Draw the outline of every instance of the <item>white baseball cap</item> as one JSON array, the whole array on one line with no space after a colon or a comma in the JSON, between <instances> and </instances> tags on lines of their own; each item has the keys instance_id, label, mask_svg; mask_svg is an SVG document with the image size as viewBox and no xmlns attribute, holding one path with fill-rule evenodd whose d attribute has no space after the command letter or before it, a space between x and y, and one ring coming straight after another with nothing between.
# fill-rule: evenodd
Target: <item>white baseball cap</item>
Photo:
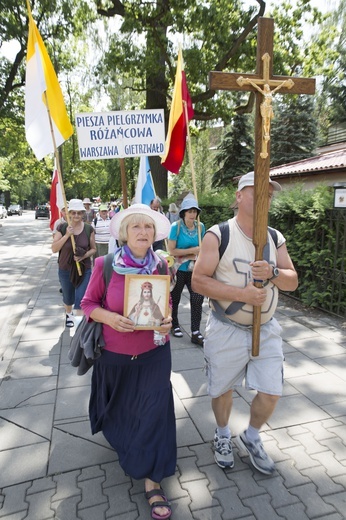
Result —
<instances>
[{"instance_id":1,"label":"white baseball cap","mask_svg":"<svg viewBox=\"0 0 346 520\"><path fill-rule=\"evenodd\" d=\"M254 172L249 172L241 177L238 183L238 191L240 191L244 188L248 186L254 186ZM269 182L273 187L274 191L281 191L282 189L281 185L278 182L274 181L270 178L269 177Z\"/></svg>"}]
</instances>

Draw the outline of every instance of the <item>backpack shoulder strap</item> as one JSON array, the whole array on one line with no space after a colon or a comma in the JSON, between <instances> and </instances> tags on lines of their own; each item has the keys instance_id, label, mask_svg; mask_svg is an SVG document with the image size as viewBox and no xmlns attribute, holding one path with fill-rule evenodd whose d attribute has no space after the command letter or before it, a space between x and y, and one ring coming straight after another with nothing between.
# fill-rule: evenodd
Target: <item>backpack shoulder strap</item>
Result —
<instances>
[{"instance_id":1,"label":"backpack shoulder strap","mask_svg":"<svg viewBox=\"0 0 346 520\"><path fill-rule=\"evenodd\" d=\"M110 253L106 255L105 255L104 259L103 270L103 275L106 288L106 291L109 284L113 271L112 266L113 258L114 254Z\"/></svg>"},{"instance_id":2,"label":"backpack shoulder strap","mask_svg":"<svg viewBox=\"0 0 346 520\"><path fill-rule=\"evenodd\" d=\"M275 247L278 248L278 238L276 230L268 226L268 230L275 244Z\"/></svg>"},{"instance_id":3,"label":"backpack shoulder strap","mask_svg":"<svg viewBox=\"0 0 346 520\"><path fill-rule=\"evenodd\" d=\"M86 234L88 238L89 240L90 238L91 232L91 228L90 224L84 223L84 227ZM60 228L60 230L59 230L63 237L65 235L68 225L67 223L63 223Z\"/></svg>"},{"instance_id":4,"label":"backpack shoulder strap","mask_svg":"<svg viewBox=\"0 0 346 520\"><path fill-rule=\"evenodd\" d=\"M86 234L88 238L89 239L90 239L91 231L91 225L87 223L84 223L84 227Z\"/></svg>"},{"instance_id":5,"label":"backpack shoulder strap","mask_svg":"<svg viewBox=\"0 0 346 520\"><path fill-rule=\"evenodd\" d=\"M105 285L105 288L101 303L101 306L103 306L103 303L106 297L108 286L113 273L112 264L114 254L110 253L104 256L103 271L103 277Z\"/></svg>"},{"instance_id":6,"label":"backpack shoulder strap","mask_svg":"<svg viewBox=\"0 0 346 520\"><path fill-rule=\"evenodd\" d=\"M97 222L97 217L95 217L94 220L94 225L96 228Z\"/></svg>"},{"instance_id":7,"label":"backpack shoulder strap","mask_svg":"<svg viewBox=\"0 0 346 520\"><path fill-rule=\"evenodd\" d=\"M221 240L219 248L219 259L220 261L226 249L229 242L229 225L228 221L226 221L219 224L218 224L221 234Z\"/></svg>"},{"instance_id":8,"label":"backpack shoulder strap","mask_svg":"<svg viewBox=\"0 0 346 520\"><path fill-rule=\"evenodd\" d=\"M226 221L219 224L218 224L221 234L221 242L219 248L219 259L221 260L222 257L226 249L229 242L229 226L228 221ZM274 242L276 249L278 246L278 238L276 230L268 226L268 230Z\"/></svg>"},{"instance_id":9,"label":"backpack shoulder strap","mask_svg":"<svg viewBox=\"0 0 346 520\"><path fill-rule=\"evenodd\" d=\"M181 220L180 217L177 223L177 236L176 238L177 240L180 232Z\"/></svg>"},{"instance_id":10,"label":"backpack shoulder strap","mask_svg":"<svg viewBox=\"0 0 346 520\"><path fill-rule=\"evenodd\" d=\"M68 226L67 222L66 222L62 224L61 225L59 230L63 237L65 235L66 231L66 230Z\"/></svg>"}]
</instances>

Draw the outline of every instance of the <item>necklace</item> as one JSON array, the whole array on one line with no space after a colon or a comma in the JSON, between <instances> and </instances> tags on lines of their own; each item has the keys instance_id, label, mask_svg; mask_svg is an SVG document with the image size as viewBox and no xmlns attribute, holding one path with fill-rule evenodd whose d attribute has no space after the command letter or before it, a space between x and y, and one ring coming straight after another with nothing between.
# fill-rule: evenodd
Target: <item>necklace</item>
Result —
<instances>
[{"instance_id":1,"label":"necklace","mask_svg":"<svg viewBox=\"0 0 346 520\"><path fill-rule=\"evenodd\" d=\"M184 230L187 235L191 237L195 235L196 233L196 228L194 223L194 227L191 229L187 227L185 223L184 224Z\"/></svg>"}]
</instances>

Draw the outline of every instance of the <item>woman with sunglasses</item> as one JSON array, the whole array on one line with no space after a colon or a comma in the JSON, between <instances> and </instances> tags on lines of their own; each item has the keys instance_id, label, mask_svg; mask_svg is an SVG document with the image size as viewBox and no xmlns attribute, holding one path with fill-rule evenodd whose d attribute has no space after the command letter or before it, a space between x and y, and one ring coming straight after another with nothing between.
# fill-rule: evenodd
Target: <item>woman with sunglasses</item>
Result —
<instances>
[{"instance_id":1,"label":"woman with sunglasses","mask_svg":"<svg viewBox=\"0 0 346 520\"><path fill-rule=\"evenodd\" d=\"M80 304L83 297L91 275L91 258L96 252L95 235L94 230L91 225L83 221L85 210L82 200L78 199L71 199L68 205L68 212L70 224L64 223L57 227L57 231L54 236L52 247L53 253L59 253L58 261L59 269L59 280L61 285L63 297L63 301L66 312L66 327L74 327L73 311L74 306L75 315L83 315ZM73 234L76 248L74 254L71 238ZM79 265L81 274L77 271L77 261Z\"/></svg>"}]
</instances>

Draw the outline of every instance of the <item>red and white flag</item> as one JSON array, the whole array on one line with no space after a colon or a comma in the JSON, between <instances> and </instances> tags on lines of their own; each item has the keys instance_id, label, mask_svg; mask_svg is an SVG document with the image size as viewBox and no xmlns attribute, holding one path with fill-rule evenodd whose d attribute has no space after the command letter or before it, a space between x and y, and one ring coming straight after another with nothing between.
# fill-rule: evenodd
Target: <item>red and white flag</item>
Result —
<instances>
[{"instance_id":1,"label":"red and white flag","mask_svg":"<svg viewBox=\"0 0 346 520\"><path fill-rule=\"evenodd\" d=\"M55 222L60 218L60 211L64 206L63 196L61 186L59 180L58 170L55 165L52 179L52 183L50 195L50 209L51 213L50 222L50 227L53 232Z\"/></svg>"},{"instance_id":2,"label":"red and white flag","mask_svg":"<svg viewBox=\"0 0 346 520\"><path fill-rule=\"evenodd\" d=\"M187 128L189 121L193 118L194 112L187 85L181 48L178 54L178 58L175 82L170 112L169 123L165 146L165 153L161 160L162 165L169 171L173 173L178 174L184 159L187 135ZM186 103L187 111L184 110L184 103Z\"/></svg>"}]
</instances>

